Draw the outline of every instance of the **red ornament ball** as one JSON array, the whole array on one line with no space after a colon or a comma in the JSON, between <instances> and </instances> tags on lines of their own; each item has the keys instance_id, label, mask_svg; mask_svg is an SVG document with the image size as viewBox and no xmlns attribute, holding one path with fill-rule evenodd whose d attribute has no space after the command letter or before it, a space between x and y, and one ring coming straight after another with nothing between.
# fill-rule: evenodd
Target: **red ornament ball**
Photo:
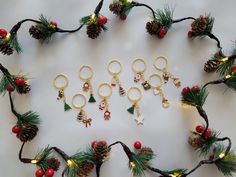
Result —
<instances>
[{"instance_id":1,"label":"red ornament ball","mask_svg":"<svg viewBox=\"0 0 236 177\"><path fill-rule=\"evenodd\" d=\"M103 16L99 16L98 18L98 22L101 26L102 25L106 24L108 20L107 17Z\"/></svg>"},{"instance_id":2,"label":"red ornament ball","mask_svg":"<svg viewBox=\"0 0 236 177\"><path fill-rule=\"evenodd\" d=\"M8 85L7 87L7 91L10 92L10 93L14 91L15 89L12 85Z\"/></svg>"},{"instance_id":3,"label":"red ornament ball","mask_svg":"<svg viewBox=\"0 0 236 177\"><path fill-rule=\"evenodd\" d=\"M91 143L91 147L94 149L97 143L97 141L95 140Z\"/></svg>"},{"instance_id":4,"label":"red ornament ball","mask_svg":"<svg viewBox=\"0 0 236 177\"><path fill-rule=\"evenodd\" d=\"M157 36L161 39L165 37L164 36L167 34L167 30L165 28L161 28L159 31L159 35Z\"/></svg>"},{"instance_id":5,"label":"red ornament ball","mask_svg":"<svg viewBox=\"0 0 236 177\"><path fill-rule=\"evenodd\" d=\"M209 129L208 128L204 135L206 139L207 138L208 138L212 136L212 131Z\"/></svg>"},{"instance_id":6,"label":"red ornament ball","mask_svg":"<svg viewBox=\"0 0 236 177\"><path fill-rule=\"evenodd\" d=\"M200 91L200 87L198 86L194 86L190 89L193 91Z\"/></svg>"},{"instance_id":7,"label":"red ornament ball","mask_svg":"<svg viewBox=\"0 0 236 177\"><path fill-rule=\"evenodd\" d=\"M231 69L232 72L236 72L236 66L232 66Z\"/></svg>"},{"instance_id":8,"label":"red ornament ball","mask_svg":"<svg viewBox=\"0 0 236 177\"><path fill-rule=\"evenodd\" d=\"M35 176L38 177L42 177L44 175L44 171L42 169L38 169L35 173Z\"/></svg>"},{"instance_id":9,"label":"red ornament ball","mask_svg":"<svg viewBox=\"0 0 236 177\"><path fill-rule=\"evenodd\" d=\"M54 175L54 170L52 168L48 168L50 169L47 169L45 173L45 177L53 177Z\"/></svg>"},{"instance_id":10,"label":"red ornament ball","mask_svg":"<svg viewBox=\"0 0 236 177\"><path fill-rule=\"evenodd\" d=\"M182 91L182 94L185 95L189 92L190 88L188 87L184 87Z\"/></svg>"},{"instance_id":11,"label":"red ornament ball","mask_svg":"<svg viewBox=\"0 0 236 177\"><path fill-rule=\"evenodd\" d=\"M120 19L124 21L125 20L127 19L127 16L125 15L120 15Z\"/></svg>"},{"instance_id":12,"label":"red ornament ball","mask_svg":"<svg viewBox=\"0 0 236 177\"><path fill-rule=\"evenodd\" d=\"M195 132L202 133L203 133L205 129L202 125L198 125L199 126L196 126L195 130L197 131Z\"/></svg>"},{"instance_id":13,"label":"red ornament ball","mask_svg":"<svg viewBox=\"0 0 236 177\"><path fill-rule=\"evenodd\" d=\"M0 29L0 38L5 38L7 35L8 34L6 30L4 29Z\"/></svg>"},{"instance_id":14,"label":"red ornament ball","mask_svg":"<svg viewBox=\"0 0 236 177\"><path fill-rule=\"evenodd\" d=\"M15 80L15 84L19 86L23 86L25 83L25 79L22 77L17 78Z\"/></svg>"},{"instance_id":15,"label":"red ornament ball","mask_svg":"<svg viewBox=\"0 0 236 177\"><path fill-rule=\"evenodd\" d=\"M135 141L134 143L134 147L135 149L139 149L143 146L142 145L140 141Z\"/></svg>"},{"instance_id":16,"label":"red ornament ball","mask_svg":"<svg viewBox=\"0 0 236 177\"><path fill-rule=\"evenodd\" d=\"M16 125L12 127L12 131L14 134L18 134L20 131L20 127L17 125Z\"/></svg>"},{"instance_id":17,"label":"red ornament ball","mask_svg":"<svg viewBox=\"0 0 236 177\"><path fill-rule=\"evenodd\" d=\"M193 37L193 33L194 32L190 31L188 33L188 38L192 38Z\"/></svg>"},{"instance_id":18,"label":"red ornament ball","mask_svg":"<svg viewBox=\"0 0 236 177\"><path fill-rule=\"evenodd\" d=\"M53 21L51 23L52 26L57 27L57 23Z\"/></svg>"}]
</instances>

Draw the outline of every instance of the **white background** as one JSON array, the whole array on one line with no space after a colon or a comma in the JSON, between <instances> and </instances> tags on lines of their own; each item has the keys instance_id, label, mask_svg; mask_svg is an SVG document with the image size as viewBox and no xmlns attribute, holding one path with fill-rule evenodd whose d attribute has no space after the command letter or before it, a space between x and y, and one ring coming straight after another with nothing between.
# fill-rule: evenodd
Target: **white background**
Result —
<instances>
[{"instance_id":1,"label":"white background","mask_svg":"<svg viewBox=\"0 0 236 177\"><path fill-rule=\"evenodd\" d=\"M112 117L108 123L103 120L103 113L98 110L99 99L96 93L97 104L88 104L86 109L89 116L93 117L93 125L87 129L76 121L77 110L64 113L62 104L56 100L57 91L52 84L52 80L57 73L66 73L69 77L70 83L65 92L69 102L74 94L81 90L82 82L78 77L78 69L85 64L93 66L96 72L92 82L96 88L100 82L110 82L111 78L106 69L106 65L110 59L119 59L124 67L120 77L125 88L134 85L131 63L135 57L142 57L146 59L148 66L146 76L157 71L152 66L153 57L163 54L169 58L169 71L180 77L184 86L204 83L217 78L216 74L207 74L203 72L203 64L216 50L216 43L208 38L189 41L187 35L191 22L189 21L175 24L166 37L162 40L150 36L146 33L145 26L146 22L150 20L150 12L144 8L137 8L133 9L127 20L123 22L118 19L107 9L110 2L106 1L101 12L109 18L109 31L103 34L96 40L87 39L86 28L75 34L63 35L59 33L49 45L41 45L34 39L29 36L28 31L30 23L24 24L19 32L19 40L24 49L23 54L7 57L1 56L1 63L9 69L12 74L22 71L30 76L31 80L32 90L29 96L13 96L17 111L23 113L29 110L37 111L40 115L42 121L39 132L36 138L25 146L24 157L33 157L38 150L49 144L60 148L70 155L72 155L79 150L84 150L94 139L104 139L111 143L117 140L121 140L131 147L135 140L141 140L144 146L149 146L153 148L157 156L153 163L155 167L169 170L177 168L186 168L190 169L196 165L200 159L187 142L189 133L197 124L203 123L195 108L183 108L179 102L181 89L176 89L171 82L163 87L164 92L171 102L171 107L167 109L162 109L159 97L154 97L152 92L145 92L140 103L142 113L145 118L144 126L137 127L134 121L134 117L125 110L131 105L127 98L120 98L116 89L109 100ZM38 0L10 0L6 1L2 0L0 8L0 23L2 28L10 29L15 23L25 18L37 18L41 13L57 22L60 28L71 29L77 27L81 17L90 14L95 8L97 1L67 0L69 1L57 0L46 1ZM162 8L167 3L175 7L174 19L189 16L197 17L201 14L209 13L216 18L213 33L220 38L226 54L231 52L235 38L235 10L236 2L232 0L223 1L219 0L206 0L190 1L178 0L158 1L144 0L143 3L147 3L155 9ZM18 152L22 143L10 132L16 120L10 111L9 100L7 95L0 99L1 110L0 115L0 176L9 177L27 177L34 176L35 166L22 164L18 159ZM222 85L209 87L210 94L204 107L209 116L211 127L222 132L222 136L231 136L234 147L236 142L235 129L235 116L233 111L236 103L235 92ZM127 177L131 175L127 165L127 159L123 152L121 147L113 147L110 160L105 163L101 170L101 177ZM211 176L218 177L223 176L215 166L208 165L203 167L192 175L192 177L207 177ZM157 174L147 173L146 177L157 176ZM54 176L60 176L59 172ZM95 176L94 172L91 176Z\"/></svg>"}]
</instances>

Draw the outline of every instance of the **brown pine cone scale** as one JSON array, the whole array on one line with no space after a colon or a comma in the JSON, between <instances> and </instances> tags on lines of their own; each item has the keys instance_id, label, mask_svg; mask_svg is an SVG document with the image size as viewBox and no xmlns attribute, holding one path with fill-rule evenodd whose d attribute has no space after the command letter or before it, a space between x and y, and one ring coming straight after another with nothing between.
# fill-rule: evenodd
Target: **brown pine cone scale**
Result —
<instances>
[{"instance_id":1,"label":"brown pine cone scale","mask_svg":"<svg viewBox=\"0 0 236 177\"><path fill-rule=\"evenodd\" d=\"M87 26L87 34L89 38L93 39L97 38L100 34L102 30L101 26L97 24L94 23Z\"/></svg>"},{"instance_id":2,"label":"brown pine cone scale","mask_svg":"<svg viewBox=\"0 0 236 177\"><path fill-rule=\"evenodd\" d=\"M13 47L9 44L5 43L7 44L0 44L0 52L4 55L9 55L13 54Z\"/></svg>"},{"instance_id":3,"label":"brown pine cone scale","mask_svg":"<svg viewBox=\"0 0 236 177\"><path fill-rule=\"evenodd\" d=\"M36 125L26 125L22 126L20 131L17 136L22 142L25 142L33 140L35 136L36 136L39 129L38 128Z\"/></svg>"}]
</instances>

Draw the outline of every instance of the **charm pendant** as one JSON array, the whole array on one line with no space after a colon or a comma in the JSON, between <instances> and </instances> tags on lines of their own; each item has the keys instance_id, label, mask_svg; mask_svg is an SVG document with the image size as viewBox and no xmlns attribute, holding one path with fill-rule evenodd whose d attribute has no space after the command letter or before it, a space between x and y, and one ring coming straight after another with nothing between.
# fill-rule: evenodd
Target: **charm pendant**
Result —
<instances>
[{"instance_id":1,"label":"charm pendant","mask_svg":"<svg viewBox=\"0 0 236 177\"><path fill-rule=\"evenodd\" d=\"M140 81L142 76L141 75L143 74L139 73L136 73L134 77L134 82L137 83Z\"/></svg>"},{"instance_id":2,"label":"charm pendant","mask_svg":"<svg viewBox=\"0 0 236 177\"><path fill-rule=\"evenodd\" d=\"M106 101L104 100L102 100L99 105L99 110L104 110L106 107Z\"/></svg>"},{"instance_id":3,"label":"charm pendant","mask_svg":"<svg viewBox=\"0 0 236 177\"><path fill-rule=\"evenodd\" d=\"M114 77L112 77L111 85L112 87L116 87L117 81L116 83L116 78Z\"/></svg>"},{"instance_id":4,"label":"charm pendant","mask_svg":"<svg viewBox=\"0 0 236 177\"><path fill-rule=\"evenodd\" d=\"M126 110L131 114L134 114L135 106L136 105L132 105L131 107Z\"/></svg>"},{"instance_id":5,"label":"charm pendant","mask_svg":"<svg viewBox=\"0 0 236 177\"><path fill-rule=\"evenodd\" d=\"M158 89L153 89L153 93L155 96L160 94L160 90Z\"/></svg>"},{"instance_id":6,"label":"charm pendant","mask_svg":"<svg viewBox=\"0 0 236 177\"><path fill-rule=\"evenodd\" d=\"M146 81L145 80L142 84L142 85L144 89L144 90L148 90L151 89L151 85Z\"/></svg>"},{"instance_id":7,"label":"charm pendant","mask_svg":"<svg viewBox=\"0 0 236 177\"><path fill-rule=\"evenodd\" d=\"M82 120L83 124L87 127L86 128L89 126L91 126L92 119L91 118L87 118L87 117Z\"/></svg>"},{"instance_id":8,"label":"charm pendant","mask_svg":"<svg viewBox=\"0 0 236 177\"><path fill-rule=\"evenodd\" d=\"M89 91L90 85L88 82L85 82L83 85L83 91L85 91L85 92Z\"/></svg>"},{"instance_id":9,"label":"charm pendant","mask_svg":"<svg viewBox=\"0 0 236 177\"><path fill-rule=\"evenodd\" d=\"M168 108L170 105L169 101L165 98L162 99L162 104L163 108Z\"/></svg>"},{"instance_id":10,"label":"charm pendant","mask_svg":"<svg viewBox=\"0 0 236 177\"><path fill-rule=\"evenodd\" d=\"M58 95L57 100L59 100L63 98L64 96L64 90L62 89L58 91Z\"/></svg>"},{"instance_id":11,"label":"charm pendant","mask_svg":"<svg viewBox=\"0 0 236 177\"><path fill-rule=\"evenodd\" d=\"M164 74L162 76L164 81L164 85L165 84L169 81L170 75L168 72L164 72Z\"/></svg>"},{"instance_id":12,"label":"charm pendant","mask_svg":"<svg viewBox=\"0 0 236 177\"><path fill-rule=\"evenodd\" d=\"M125 89L121 86L119 86L119 95L121 96L125 96L126 94L126 93Z\"/></svg>"},{"instance_id":13,"label":"charm pendant","mask_svg":"<svg viewBox=\"0 0 236 177\"><path fill-rule=\"evenodd\" d=\"M83 121L84 117L84 112L82 111L81 110L77 116L77 120L79 121Z\"/></svg>"},{"instance_id":14,"label":"charm pendant","mask_svg":"<svg viewBox=\"0 0 236 177\"><path fill-rule=\"evenodd\" d=\"M173 78L173 82L174 84L177 88L181 87L181 82L179 78Z\"/></svg>"},{"instance_id":15,"label":"charm pendant","mask_svg":"<svg viewBox=\"0 0 236 177\"><path fill-rule=\"evenodd\" d=\"M135 120L135 121L137 124L138 125L143 125L144 117L140 115L138 115L138 116Z\"/></svg>"},{"instance_id":16,"label":"charm pendant","mask_svg":"<svg viewBox=\"0 0 236 177\"><path fill-rule=\"evenodd\" d=\"M110 120L111 116L111 112L107 109L106 110L104 113L104 120Z\"/></svg>"}]
</instances>

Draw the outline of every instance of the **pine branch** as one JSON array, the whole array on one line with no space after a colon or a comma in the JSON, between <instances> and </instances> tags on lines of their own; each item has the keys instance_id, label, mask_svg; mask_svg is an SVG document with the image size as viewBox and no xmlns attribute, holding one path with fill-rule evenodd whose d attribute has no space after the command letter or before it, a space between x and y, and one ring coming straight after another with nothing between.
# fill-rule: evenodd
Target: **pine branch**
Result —
<instances>
[{"instance_id":1,"label":"pine branch","mask_svg":"<svg viewBox=\"0 0 236 177\"><path fill-rule=\"evenodd\" d=\"M26 124L29 125L38 125L40 122L39 115L37 113L30 111L27 112L22 115L21 116L20 120L19 118L17 124L22 126Z\"/></svg>"},{"instance_id":2,"label":"pine branch","mask_svg":"<svg viewBox=\"0 0 236 177\"><path fill-rule=\"evenodd\" d=\"M162 26L168 29L172 26L173 22L173 15L174 9L169 7L170 6L165 6L163 10L162 9L158 9L155 14L156 20L160 22Z\"/></svg>"}]
</instances>

